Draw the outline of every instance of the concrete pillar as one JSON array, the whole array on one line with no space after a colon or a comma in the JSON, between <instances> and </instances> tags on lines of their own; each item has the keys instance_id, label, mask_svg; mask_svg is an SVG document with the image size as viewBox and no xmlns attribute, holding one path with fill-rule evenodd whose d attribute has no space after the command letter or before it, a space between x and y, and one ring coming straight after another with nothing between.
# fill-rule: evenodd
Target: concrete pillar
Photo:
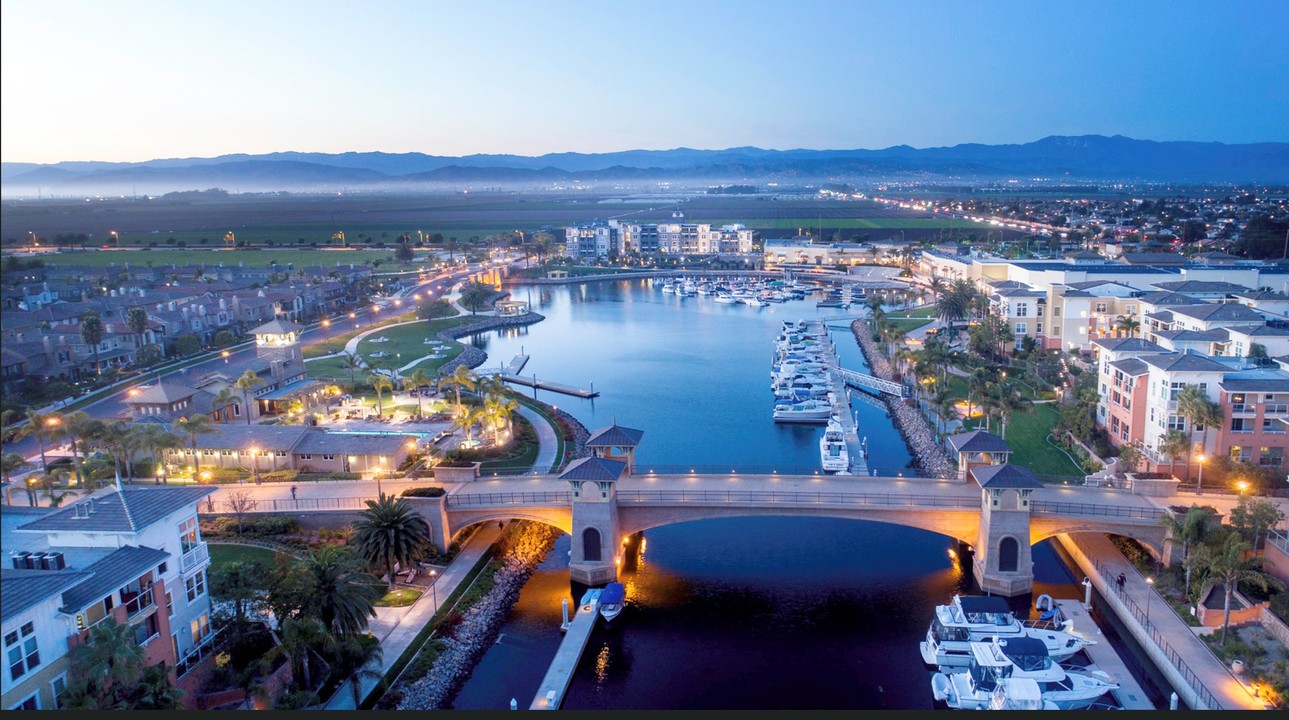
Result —
<instances>
[{"instance_id":1,"label":"concrete pillar","mask_svg":"<svg viewBox=\"0 0 1289 720\"><path fill-rule=\"evenodd\" d=\"M982 488L982 505L978 544L973 557L973 575L983 592L1005 596L1014 596L1031 592L1034 578L1030 539L1030 495L1033 490L1006 488Z\"/></svg>"},{"instance_id":2,"label":"concrete pillar","mask_svg":"<svg viewBox=\"0 0 1289 720\"><path fill-rule=\"evenodd\" d=\"M571 555L570 560L570 579L589 587L615 581L622 558L622 546L619 534L619 522L615 483L610 481L591 481L573 482ZM598 547L588 545L589 541L598 543Z\"/></svg>"}]
</instances>

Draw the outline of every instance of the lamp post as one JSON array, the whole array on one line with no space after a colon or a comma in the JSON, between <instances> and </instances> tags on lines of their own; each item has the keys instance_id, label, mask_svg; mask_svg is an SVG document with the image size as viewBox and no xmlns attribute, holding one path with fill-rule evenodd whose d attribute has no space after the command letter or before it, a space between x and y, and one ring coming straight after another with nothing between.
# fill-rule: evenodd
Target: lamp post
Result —
<instances>
[{"instance_id":1,"label":"lamp post","mask_svg":"<svg viewBox=\"0 0 1289 720\"><path fill-rule=\"evenodd\" d=\"M252 446L250 450L252 461L252 468L253 480L255 484L260 484L260 481L258 473L258 458L259 450L257 446Z\"/></svg>"},{"instance_id":2,"label":"lamp post","mask_svg":"<svg viewBox=\"0 0 1289 720\"><path fill-rule=\"evenodd\" d=\"M431 583L433 606L434 612L437 612L438 607L437 598L437 570L431 569L429 572L431 579Z\"/></svg>"},{"instance_id":3,"label":"lamp post","mask_svg":"<svg viewBox=\"0 0 1289 720\"><path fill-rule=\"evenodd\" d=\"M227 364L229 360L231 353L225 349L221 354L225 364Z\"/></svg>"},{"instance_id":4,"label":"lamp post","mask_svg":"<svg viewBox=\"0 0 1289 720\"><path fill-rule=\"evenodd\" d=\"M1243 480L1239 480L1236 484L1239 496L1243 497L1245 493L1249 486L1248 482Z\"/></svg>"},{"instance_id":5,"label":"lamp post","mask_svg":"<svg viewBox=\"0 0 1289 720\"><path fill-rule=\"evenodd\" d=\"M331 324L329 319L325 319L321 321L321 325L324 330L325 338L327 340L329 340L329 329Z\"/></svg>"},{"instance_id":6,"label":"lamp post","mask_svg":"<svg viewBox=\"0 0 1289 720\"><path fill-rule=\"evenodd\" d=\"M1202 477L1204 465L1207 458L1202 452L1196 459L1199 464L1199 469L1197 477L1197 485L1196 494L1198 495L1202 494Z\"/></svg>"},{"instance_id":7,"label":"lamp post","mask_svg":"<svg viewBox=\"0 0 1289 720\"><path fill-rule=\"evenodd\" d=\"M1149 625L1150 606L1153 594L1154 594L1153 589L1154 581L1153 577L1148 576L1145 579L1148 589L1145 618L1148 627Z\"/></svg>"}]
</instances>

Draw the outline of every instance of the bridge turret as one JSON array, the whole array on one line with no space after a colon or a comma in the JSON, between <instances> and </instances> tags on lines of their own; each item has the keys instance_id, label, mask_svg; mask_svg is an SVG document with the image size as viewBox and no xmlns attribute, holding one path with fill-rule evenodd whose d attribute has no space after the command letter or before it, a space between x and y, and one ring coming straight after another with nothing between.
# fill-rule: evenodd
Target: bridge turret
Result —
<instances>
[{"instance_id":1,"label":"bridge turret","mask_svg":"<svg viewBox=\"0 0 1289 720\"><path fill-rule=\"evenodd\" d=\"M1012 450L1003 438L982 430L981 429L949 435L947 441L958 463L958 480L965 483L970 470L975 467L1007 463Z\"/></svg>"},{"instance_id":2,"label":"bridge turret","mask_svg":"<svg viewBox=\"0 0 1289 720\"><path fill-rule=\"evenodd\" d=\"M572 496L572 534L570 565L570 579L585 585L598 585L616 580L618 568L622 560L622 546L618 540L619 524L615 483L627 475L628 462L600 457L589 457L575 460L559 477L569 482Z\"/></svg>"},{"instance_id":3,"label":"bridge turret","mask_svg":"<svg viewBox=\"0 0 1289 720\"><path fill-rule=\"evenodd\" d=\"M1007 596L1012 596L1030 592L1033 584L1030 523L1031 493L1043 486L1029 470L1018 466L1004 463L973 467L969 472L982 489L979 545L975 550L973 566L974 576L983 591Z\"/></svg>"}]
</instances>

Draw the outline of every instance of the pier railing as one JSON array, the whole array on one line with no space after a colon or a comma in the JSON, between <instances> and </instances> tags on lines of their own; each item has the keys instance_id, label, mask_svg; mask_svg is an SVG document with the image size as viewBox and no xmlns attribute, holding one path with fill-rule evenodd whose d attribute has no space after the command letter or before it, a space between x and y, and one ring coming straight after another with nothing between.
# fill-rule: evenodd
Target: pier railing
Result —
<instances>
[{"instance_id":1,"label":"pier railing","mask_svg":"<svg viewBox=\"0 0 1289 720\"><path fill-rule=\"evenodd\" d=\"M1097 572L1105 582L1105 587L1116 596L1171 664L1179 672L1186 684L1194 690L1198 704L1204 706L1196 709L1205 709L1218 710L1225 709L1154 624L1150 622L1147 612L1130 597L1125 589L1119 587L1113 570L1093 554L1073 533L1069 538L1092 562ZM1165 601L1160 603L1176 616L1176 612Z\"/></svg>"}]
</instances>

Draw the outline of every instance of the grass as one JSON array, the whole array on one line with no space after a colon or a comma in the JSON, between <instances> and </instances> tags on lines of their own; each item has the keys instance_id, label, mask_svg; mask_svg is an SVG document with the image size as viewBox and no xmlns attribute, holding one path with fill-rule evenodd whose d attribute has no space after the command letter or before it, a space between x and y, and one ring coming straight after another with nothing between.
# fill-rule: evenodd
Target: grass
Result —
<instances>
[{"instance_id":1,"label":"grass","mask_svg":"<svg viewBox=\"0 0 1289 720\"><path fill-rule=\"evenodd\" d=\"M399 588L388 593L373 604L378 607L406 607L415 603L423 594L421 590L406 588Z\"/></svg>"},{"instance_id":2,"label":"grass","mask_svg":"<svg viewBox=\"0 0 1289 720\"><path fill-rule=\"evenodd\" d=\"M897 318L889 320L893 327L902 335L929 324L934 321L930 319L908 318Z\"/></svg>"},{"instance_id":3,"label":"grass","mask_svg":"<svg viewBox=\"0 0 1289 720\"><path fill-rule=\"evenodd\" d=\"M888 217L878 218L831 218L824 218L824 225L830 229L920 229L959 228L974 229L991 227L987 225L965 220L945 218ZM817 228L820 223L820 218L816 217L807 218L745 219L702 220L715 225L738 223L759 229L794 230L801 228Z\"/></svg>"},{"instance_id":4,"label":"grass","mask_svg":"<svg viewBox=\"0 0 1289 720\"><path fill-rule=\"evenodd\" d=\"M1012 448L1011 462L1024 467L1037 475L1070 476L1083 477L1086 473L1058 448L1048 443L1047 439L1059 416L1054 404L1033 405L1029 411L1014 415L1008 423L1006 440Z\"/></svg>"},{"instance_id":5,"label":"grass","mask_svg":"<svg viewBox=\"0 0 1289 720\"><path fill-rule=\"evenodd\" d=\"M208 543L209 554L211 559L211 568L214 569L232 562L253 562L257 561L271 566L276 553L271 550L256 546L225 544L215 543Z\"/></svg>"},{"instance_id":6,"label":"grass","mask_svg":"<svg viewBox=\"0 0 1289 720\"><path fill-rule=\"evenodd\" d=\"M298 268L311 265L334 267L337 263L363 265L376 260L384 261L375 271L382 272L393 270L403 266L394 262L392 249L338 249L334 250L312 249L229 249L222 247L222 235L217 245L214 240L206 246L180 248L166 247L82 252L51 253L40 256L48 266L82 266L97 267L122 266L128 263L133 267L195 264L258 267L267 267L275 263L285 269L289 263ZM176 233L151 237L164 243L167 236L185 240L182 236L194 233ZM190 246L197 245L198 239L188 239Z\"/></svg>"},{"instance_id":7,"label":"grass","mask_svg":"<svg viewBox=\"0 0 1289 720\"><path fill-rule=\"evenodd\" d=\"M476 321L478 316L460 315L455 317L394 327L370 335L359 342L357 348L358 355L366 360L373 351L382 350L392 353L389 357L375 359L376 366L389 368L396 363L400 366L431 352L431 348L423 343L425 337L436 337L438 331ZM349 381L350 373L343 365L341 357L314 360L306 364L309 377ZM404 376L418 369L426 370L427 374L434 375L441 366L456 357L464 349L461 344L449 341L444 348L445 357L427 359L402 373ZM342 351L345 344L355 333L351 332L341 336L334 337L329 341L308 347L306 356L318 357ZM372 343L372 339L380 336L390 337L390 342ZM366 371L360 370L355 372L355 378L361 380L367 375ZM357 332L371 330L370 326ZM322 350L314 349L326 345ZM402 358L395 357L401 353Z\"/></svg>"}]
</instances>

